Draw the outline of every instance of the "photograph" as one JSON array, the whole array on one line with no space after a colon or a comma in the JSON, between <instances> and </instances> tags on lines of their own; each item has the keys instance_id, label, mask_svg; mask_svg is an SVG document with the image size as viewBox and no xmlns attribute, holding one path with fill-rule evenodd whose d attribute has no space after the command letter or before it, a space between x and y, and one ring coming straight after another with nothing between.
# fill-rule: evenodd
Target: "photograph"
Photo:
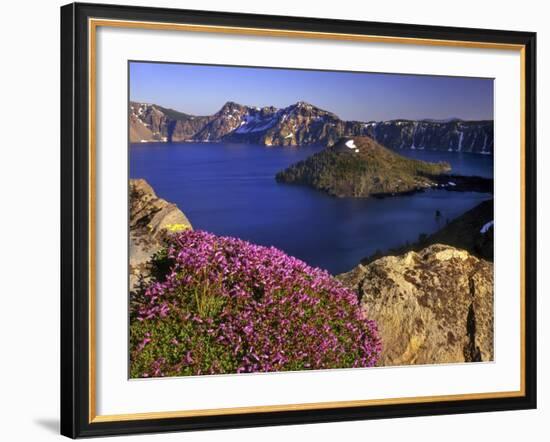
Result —
<instances>
[{"instance_id":1,"label":"photograph","mask_svg":"<svg viewBox=\"0 0 550 442\"><path fill-rule=\"evenodd\" d=\"M374 369L382 367L442 364L487 363L494 361L494 201L494 78L243 66L128 60L128 358L130 379L334 369Z\"/></svg>"},{"instance_id":2,"label":"photograph","mask_svg":"<svg viewBox=\"0 0 550 442\"><path fill-rule=\"evenodd\" d=\"M537 403L537 308L537 184L537 33L522 22L523 12L515 10L513 25L489 8L453 10L452 18L438 9L414 8L418 17L392 10L391 17L334 4L312 12L297 4L221 11L217 8L74 3L60 8L60 160L57 164L60 174L60 343L60 433L71 438L230 429L242 439L242 429L337 423L334 436L345 422L369 420L367 434L383 439L402 422L402 436L430 438L424 428L410 429L409 417L444 420L433 436L446 431L452 415L468 415L484 424L475 433L519 435L529 414L508 414L511 432L498 425L495 411L532 410ZM36 213L27 219L36 222L37 204L52 205L49 196L22 200ZM53 170L43 161L29 161L24 162L33 170ZM46 237L27 228L29 239ZM431 21L420 16L428 11L435 14ZM296 433L290 440L312 438ZM49 109L51 100L42 100L40 106Z\"/></svg>"},{"instance_id":3,"label":"photograph","mask_svg":"<svg viewBox=\"0 0 550 442\"><path fill-rule=\"evenodd\" d=\"M550 30L544 2L528 0L511 9L476 0L447 5L433 0L369 3L345 0L339 2L172 0L91 1L34 0L4 3L2 91L3 183L2 373L0 389L4 414L0 442L55 442L80 439L131 442L394 442L542 442L550 427L550 385L540 373L542 365L550 366L550 321L542 321L549 283L550 237L541 226L549 225L550 190L550 136L539 108L550 109L550 87L539 88L550 72Z\"/></svg>"}]
</instances>

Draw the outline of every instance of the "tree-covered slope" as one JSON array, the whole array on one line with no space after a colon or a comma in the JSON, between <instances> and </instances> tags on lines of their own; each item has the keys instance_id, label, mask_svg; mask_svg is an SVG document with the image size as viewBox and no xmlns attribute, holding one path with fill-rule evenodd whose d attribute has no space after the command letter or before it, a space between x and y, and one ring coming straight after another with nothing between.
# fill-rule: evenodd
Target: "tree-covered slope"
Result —
<instances>
[{"instance_id":1,"label":"tree-covered slope","mask_svg":"<svg viewBox=\"0 0 550 442\"><path fill-rule=\"evenodd\" d=\"M369 137L356 137L342 139L332 147L327 149L293 165L276 175L277 181L285 183L303 184L339 197L364 197L389 194L405 193L423 189L436 184L431 177L449 171L451 167L446 163L432 163L406 158L384 147Z\"/></svg>"}]
</instances>

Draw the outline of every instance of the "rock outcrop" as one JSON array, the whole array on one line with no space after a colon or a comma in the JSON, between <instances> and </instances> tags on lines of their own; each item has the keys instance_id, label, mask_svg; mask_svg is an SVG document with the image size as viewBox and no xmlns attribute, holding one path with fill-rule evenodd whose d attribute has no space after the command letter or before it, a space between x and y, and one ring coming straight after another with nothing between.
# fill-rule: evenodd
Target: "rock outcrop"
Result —
<instances>
[{"instance_id":1,"label":"rock outcrop","mask_svg":"<svg viewBox=\"0 0 550 442\"><path fill-rule=\"evenodd\" d=\"M163 246L168 234L193 228L185 215L180 211L176 205L158 197L150 185L143 179L131 179L129 185L130 202L129 225L129 257L130 291L135 291L141 279L145 279L149 276L148 269L148 263L152 255L159 251Z\"/></svg>"},{"instance_id":2,"label":"rock outcrop","mask_svg":"<svg viewBox=\"0 0 550 442\"><path fill-rule=\"evenodd\" d=\"M130 141L134 143L154 141L161 142L175 142L182 141L254 143L269 146L295 146L311 144L333 145L342 137L368 136L383 145L393 149L418 149L473 152L487 154L493 153L493 121L466 121L455 119L446 121L426 120L396 120L377 122L346 121L331 112L302 101L283 108L268 106L262 108L242 105L231 101L224 104L217 113L207 116L194 116L153 104L130 102Z\"/></svg>"},{"instance_id":3,"label":"rock outcrop","mask_svg":"<svg viewBox=\"0 0 550 442\"><path fill-rule=\"evenodd\" d=\"M434 244L418 252L412 251L400 256L386 256L366 265L360 265L348 273L339 276L340 280L356 290L369 317L377 322L383 345L379 366L493 361L493 264L470 255L467 251L440 244Z\"/></svg>"}]
</instances>

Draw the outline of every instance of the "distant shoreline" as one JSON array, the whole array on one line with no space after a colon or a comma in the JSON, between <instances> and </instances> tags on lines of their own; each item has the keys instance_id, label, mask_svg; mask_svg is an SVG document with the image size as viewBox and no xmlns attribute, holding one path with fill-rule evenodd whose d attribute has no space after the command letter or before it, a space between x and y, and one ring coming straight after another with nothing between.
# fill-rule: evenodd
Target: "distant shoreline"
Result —
<instances>
[{"instance_id":1,"label":"distant shoreline","mask_svg":"<svg viewBox=\"0 0 550 442\"><path fill-rule=\"evenodd\" d=\"M164 141L162 140L143 140L139 141L134 141L129 143L130 147L151 144L155 143L160 144L174 145L183 144L230 144L253 145L269 148L302 148L308 146L315 146L315 144L294 145L284 146L263 145L259 143L247 142L232 142L221 140L211 140L213 141L200 140ZM388 148L396 152L406 151L430 152L438 153L445 152L455 154L467 154L487 156L493 156L492 152L461 151L416 147L414 148L407 147L398 149L392 148ZM328 147L320 144L317 146Z\"/></svg>"}]
</instances>

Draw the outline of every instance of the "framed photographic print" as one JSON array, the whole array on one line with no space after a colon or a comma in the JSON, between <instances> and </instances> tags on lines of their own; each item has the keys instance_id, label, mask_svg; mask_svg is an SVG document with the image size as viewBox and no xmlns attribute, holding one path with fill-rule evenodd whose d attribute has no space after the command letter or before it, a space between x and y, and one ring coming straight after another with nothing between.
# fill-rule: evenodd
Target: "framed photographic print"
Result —
<instances>
[{"instance_id":1,"label":"framed photographic print","mask_svg":"<svg viewBox=\"0 0 550 442\"><path fill-rule=\"evenodd\" d=\"M61 200L61 433L70 437L258 426L535 408L536 404L535 33L88 4L71 4L61 8Z\"/></svg>"}]
</instances>

